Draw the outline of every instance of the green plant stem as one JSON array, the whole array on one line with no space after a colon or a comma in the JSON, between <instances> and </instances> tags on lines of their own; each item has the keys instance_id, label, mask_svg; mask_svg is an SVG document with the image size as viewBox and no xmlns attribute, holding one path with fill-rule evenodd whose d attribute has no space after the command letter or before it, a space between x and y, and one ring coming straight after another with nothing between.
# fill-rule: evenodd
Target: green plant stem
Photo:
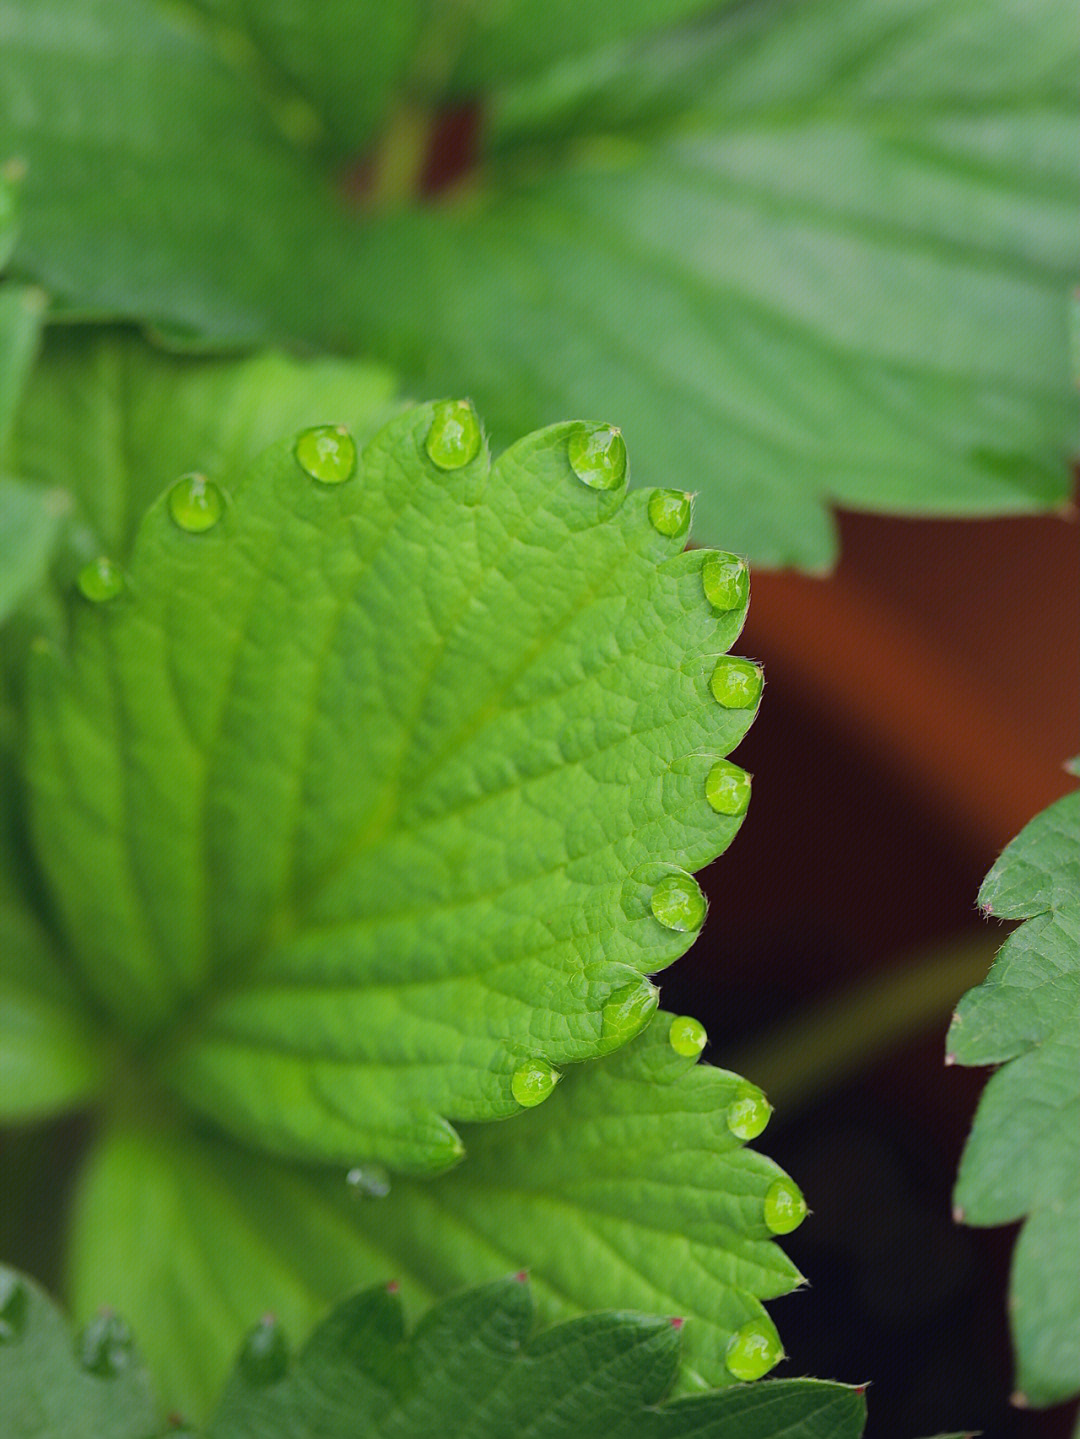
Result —
<instances>
[{"instance_id":1,"label":"green plant stem","mask_svg":"<svg viewBox=\"0 0 1080 1439\"><path fill-rule=\"evenodd\" d=\"M401 208L418 194L430 148L435 113L429 108L405 100L392 115L376 155L368 201L373 209L383 211Z\"/></svg>"},{"instance_id":2,"label":"green plant stem","mask_svg":"<svg viewBox=\"0 0 1080 1439\"><path fill-rule=\"evenodd\" d=\"M733 1054L721 1057L725 1067L753 1078L788 1117L893 1051L940 1026L943 1038L946 1021L963 993L984 979L1003 936L996 932L893 960L884 972L876 973L752 1041Z\"/></svg>"},{"instance_id":3,"label":"green plant stem","mask_svg":"<svg viewBox=\"0 0 1080 1439\"><path fill-rule=\"evenodd\" d=\"M374 211L399 209L418 197L445 88L465 44L473 11L473 0L438 0L433 4L408 77L390 117L375 156L368 201Z\"/></svg>"}]
</instances>

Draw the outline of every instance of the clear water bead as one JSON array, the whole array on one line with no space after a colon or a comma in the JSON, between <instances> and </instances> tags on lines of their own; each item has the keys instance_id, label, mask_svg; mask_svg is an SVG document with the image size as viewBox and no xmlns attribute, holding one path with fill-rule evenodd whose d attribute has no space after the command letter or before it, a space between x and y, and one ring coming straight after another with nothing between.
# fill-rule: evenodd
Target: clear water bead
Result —
<instances>
[{"instance_id":1,"label":"clear water bead","mask_svg":"<svg viewBox=\"0 0 1080 1439\"><path fill-rule=\"evenodd\" d=\"M294 449L294 455L299 465L310 477L323 484L334 485L348 481L356 471L357 453L355 442L347 429L342 426L321 425L307 429L298 436Z\"/></svg>"},{"instance_id":2,"label":"clear water bead","mask_svg":"<svg viewBox=\"0 0 1080 1439\"><path fill-rule=\"evenodd\" d=\"M692 503L692 497L689 493L672 489L658 489L649 497L648 512L650 523L661 534L670 538L677 538L686 534L690 527Z\"/></svg>"},{"instance_id":3,"label":"clear water bead","mask_svg":"<svg viewBox=\"0 0 1080 1439\"><path fill-rule=\"evenodd\" d=\"M84 598L94 603L102 603L118 597L124 590L125 584L122 571L108 557L99 557L80 568L76 580L77 587Z\"/></svg>"},{"instance_id":4,"label":"clear water bead","mask_svg":"<svg viewBox=\"0 0 1080 1439\"><path fill-rule=\"evenodd\" d=\"M537 1106L550 1096L561 1076L547 1061L540 1059L530 1059L519 1065L512 1076L511 1085L512 1094L517 1103L523 1107L528 1108Z\"/></svg>"},{"instance_id":5,"label":"clear water bead","mask_svg":"<svg viewBox=\"0 0 1080 1439\"><path fill-rule=\"evenodd\" d=\"M745 561L732 553L716 552L706 556L702 566L702 583L705 596L714 610L725 612L741 609L746 603L749 593L749 572Z\"/></svg>"},{"instance_id":6,"label":"clear water bead","mask_svg":"<svg viewBox=\"0 0 1080 1439\"><path fill-rule=\"evenodd\" d=\"M751 796L751 779L748 773L729 761L719 760L713 764L706 778L705 789L707 801L715 812L731 817L738 817L746 812Z\"/></svg>"},{"instance_id":7,"label":"clear water bead","mask_svg":"<svg viewBox=\"0 0 1080 1439\"><path fill-rule=\"evenodd\" d=\"M443 470L454 470L466 466L475 459L480 449L482 436L480 423L474 408L469 400L456 400L438 403L434 407L433 418L425 442L426 453L434 464Z\"/></svg>"},{"instance_id":8,"label":"clear water bead","mask_svg":"<svg viewBox=\"0 0 1080 1439\"><path fill-rule=\"evenodd\" d=\"M182 530L189 533L203 533L215 526L220 520L224 512L225 503L222 491L202 474L193 473L184 476L172 486L168 496L168 509L173 522Z\"/></svg>"},{"instance_id":9,"label":"clear water bead","mask_svg":"<svg viewBox=\"0 0 1080 1439\"><path fill-rule=\"evenodd\" d=\"M725 1357L725 1365L734 1377L746 1383L760 1378L774 1368L783 1356L781 1341L775 1327L768 1318L763 1317L750 1321L739 1328L729 1339Z\"/></svg>"},{"instance_id":10,"label":"clear water bead","mask_svg":"<svg viewBox=\"0 0 1080 1439\"><path fill-rule=\"evenodd\" d=\"M666 875L655 885L650 898L650 907L655 918L667 928L682 932L698 931L704 922L707 907L704 895L693 876L681 872Z\"/></svg>"},{"instance_id":11,"label":"clear water bead","mask_svg":"<svg viewBox=\"0 0 1080 1439\"><path fill-rule=\"evenodd\" d=\"M747 1141L758 1137L766 1128L772 1113L772 1108L761 1089L747 1081L741 1081L737 1087L734 1096L727 1109L726 1120L729 1129L737 1138Z\"/></svg>"},{"instance_id":12,"label":"clear water bead","mask_svg":"<svg viewBox=\"0 0 1080 1439\"><path fill-rule=\"evenodd\" d=\"M763 674L761 668L744 659L726 656L718 661L710 680L710 689L715 700L726 709L752 709L760 698L763 686Z\"/></svg>"},{"instance_id":13,"label":"clear water bead","mask_svg":"<svg viewBox=\"0 0 1080 1439\"><path fill-rule=\"evenodd\" d=\"M697 1019L690 1016L678 1016L673 1019L669 1031L669 1042L676 1053L685 1058L697 1058L707 1044L707 1033L704 1027Z\"/></svg>"},{"instance_id":14,"label":"clear water bead","mask_svg":"<svg viewBox=\"0 0 1080 1439\"><path fill-rule=\"evenodd\" d=\"M600 490L615 490L623 483L627 468L627 452L620 430L612 426L589 426L581 424L571 432L568 443L568 457L574 473L588 487Z\"/></svg>"}]
</instances>

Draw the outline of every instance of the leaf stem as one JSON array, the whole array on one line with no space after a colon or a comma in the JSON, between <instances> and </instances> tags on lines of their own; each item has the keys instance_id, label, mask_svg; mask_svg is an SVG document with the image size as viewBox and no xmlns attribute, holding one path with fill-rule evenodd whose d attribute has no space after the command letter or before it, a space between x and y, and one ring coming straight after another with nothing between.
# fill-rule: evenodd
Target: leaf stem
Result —
<instances>
[{"instance_id":1,"label":"leaf stem","mask_svg":"<svg viewBox=\"0 0 1080 1439\"><path fill-rule=\"evenodd\" d=\"M874 974L751 1041L735 1054L723 1056L724 1066L753 1078L788 1117L884 1057L888 1052L920 1038L944 1023L962 994L985 977L1003 937L996 931L895 959L884 972Z\"/></svg>"},{"instance_id":2,"label":"leaf stem","mask_svg":"<svg viewBox=\"0 0 1080 1439\"><path fill-rule=\"evenodd\" d=\"M430 148L436 116L431 108L405 100L392 114L382 141L376 154L368 199L372 209L383 211L401 208L419 193Z\"/></svg>"}]
</instances>

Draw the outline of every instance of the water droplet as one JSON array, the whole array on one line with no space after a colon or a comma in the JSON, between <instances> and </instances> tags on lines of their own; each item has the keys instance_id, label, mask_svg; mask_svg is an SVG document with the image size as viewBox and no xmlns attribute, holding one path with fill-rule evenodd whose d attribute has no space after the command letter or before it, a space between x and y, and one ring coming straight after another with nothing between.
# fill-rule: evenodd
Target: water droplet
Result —
<instances>
[{"instance_id":1,"label":"water droplet","mask_svg":"<svg viewBox=\"0 0 1080 1439\"><path fill-rule=\"evenodd\" d=\"M184 476L172 486L168 496L168 506L171 517L179 528L190 533L201 533L210 529L218 523L224 513L224 498L220 489L201 474L192 473Z\"/></svg>"},{"instance_id":2,"label":"water droplet","mask_svg":"<svg viewBox=\"0 0 1080 1439\"><path fill-rule=\"evenodd\" d=\"M530 1059L518 1066L513 1075L511 1083L512 1094L517 1103L523 1107L530 1108L539 1104L550 1096L561 1076L547 1061L540 1059Z\"/></svg>"},{"instance_id":3,"label":"water droplet","mask_svg":"<svg viewBox=\"0 0 1080 1439\"><path fill-rule=\"evenodd\" d=\"M751 777L743 770L729 761L719 760L713 764L706 779L705 789L707 801L715 812L729 816L736 817L744 813L748 807L751 793Z\"/></svg>"},{"instance_id":4,"label":"water droplet","mask_svg":"<svg viewBox=\"0 0 1080 1439\"><path fill-rule=\"evenodd\" d=\"M124 588L124 580L122 572L112 561L105 557L100 557L87 564L79 571L76 582L79 590L86 599L96 603L108 601L120 595Z\"/></svg>"},{"instance_id":5,"label":"water droplet","mask_svg":"<svg viewBox=\"0 0 1080 1439\"><path fill-rule=\"evenodd\" d=\"M133 1354L133 1342L130 1330L124 1320L110 1312L104 1312L85 1327L79 1345L79 1360L84 1370L104 1378L115 1377L126 1369L131 1362Z\"/></svg>"},{"instance_id":6,"label":"water droplet","mask_svg":"<svg viewBox=\"0 0 1080 1439\"><path fill-rule=\"evenodd\" d=\"M751 1140L759 1136L767 1126L773 1109L761 1089L747 1081L741 1081L736 1089L734 1097L728 1107L726 1117L728 1128L737 1137L743 1140Z\"/></svg>"},{"instance_id":7,"label":"water droplet","mask_svg":"<svg viewBox=\"0 0 1080 1439\"><path fill-rule=\"evenodd\" d=\"M602 1010L602 1035L605 1042L613 1047L626 1043L643 1029L657 1008L659 993L658 988L643 977L619 988L610 995Z\"/></svg>"},{"instance_id":8,"label":"water droplet","mask_svg":"<svg viewBox=\"0 0 1080 1439\"><path fill-rule=\"evenodd\" d=\"M773 1182L766 1194L764 1202L764 1221L773 1234L789 1234L799 1227L807 1215L807 1205L800 1189L790 1179L780 1178Z\"/></svg>"},{"instance_id":9,"label":"water droplet","mask_svg":"<svg viewBox=\"0 0 1080 1439\"><path fill-rule=\"evenodd\" d=\"M11 1343L21 1336L25 1328L29 1304L29 1297L26 1283L13 1271L6 1268L0 1268L0 1344Z\"/></svg>"},{"instance_id":10,"label":"water droplet","mask_svg":"<svg viewBox=\"0 0 1080 1439\"><path fill-rule=\"evenodd\" d=\"M748 709L756 705L760 697L763 685L763 674L760 668L747 660L729 657L724 657L717 663L710 681L711 692L719 704L730 709Z\"/></svg>"},{"instance_id":11,"label":"water droplet","mask_svg":"<svg viewBox=\"0 0 1080 1439\"><path fill-rule=\"evenodd\" d=\"M626 448L620 430L611 426L594 426L580 425L572 431L568 444L569 461L577 477L589 487L600 490L614 490L622 484L626 474L627 464Z\"/></svg>"},{"instance_id":12,"label":"water droplet","mask_svg":"<svg viewBox=\"0 0 1080 1439\"><path fill-rule=\"evenodd\" d=\"M244 1378L252 1385L265 1386L275 1382L283 1377L288 1366L288 1350L284 1334L274 1315L266 1315L246 1336L239 1355L239 1366Z\"/></svg>"},{"instance_id":13,"label":"water droplet","mask_svg":"<svg viewBox=\"0 0 1080 1439\"><path fill-rule=\"evenodd\" d=\"M688 1016L680 1016L673 1019L669 1032L669 1042L676 1053L685 1058L697 1058L707 1044L707 1033L703 1025L695 1018Z\"/></svg>"},{"instance_id":14,"label":"water droplet","mask_svg":"<svg viewBox=\"0 0 1080 1439\"><path fill-rule=\"evenodd\" d=\"M684 535L689 529L691 516L692 496L686 492L670 489L657 489L651 495L648 506L649 519L655 529L664 536L675 538Z\"/></svg>"},{"instance_id":15,"label":"water droplet","mask_svg":"<svg viewBox=\"0 0 1080 1439\"><path fill-rule=\"evenodd\" d=\"M445 471L464 467L474 460L480 449L482 436L478 416L469 400L445 401L435 405L433 418L425 443L426 452L434 464Z\"/></svg>"},{"instance_id":16,"label":"water droplet","mask_svg":"<svg viewBox=\"0 0 1080 1439\"><path fill-rule=\"evenodd\" d=\"M389 1173L382 1165L375 1163L367 1163L352 1168L347 1172L346 1181L351 1193L356 1197L383 1198L390 1194L391 1184Z\"/></svg>"},{"instance_id":17,"label":"water droplet","mask_svg":"<svg viewBox=\"0 0 1080 1439\"><path fill-rule=\"evenodd\" d=\"M342 426L323 425L307 429L298 436L294 449L294 456L301 467L310 477L323 484L336 485L350 479L356 471L357 453L355 442L347 429Z\"/></svg>"},{"instance_id":18,"label":"water droplet","mask_svg":"<svg viewBox=\"0 0 1080 1439\"><path fill-rule=\"evenodd\" d=\"M783 1356L781 1341L775 1327L767 1317L752 1320L740 1327L729 1339L725 1357L726 1368L739 1380L752 1381L760 1378L774 1368Z\"/></svg>"},{"instance_id":19,"label":"water droplet","mask_svg":"<svg viewBox=\"0 0 1080 1439\"><path fill-rule=\"evenodd\" d=\"M749 572L745 561L732 553L716 552L707 556L702 567L702 583L705 596L714 609L720 611L729 611L741 608L746 604L749 592Z\"/></svg>"},{"instance_id":20,"label":"water droplet","mask_svg":"<svg viewBox=\"0 0 1080 1439\"><path fill-rule=\"evenodd\" d=\"M704 895L695 879L689 874L677 872L664 876L653 889L650 900L650 907L655 918L666 927L681 932L697 931L704 922L707 907Z\"/></svg>"}]
</instances>

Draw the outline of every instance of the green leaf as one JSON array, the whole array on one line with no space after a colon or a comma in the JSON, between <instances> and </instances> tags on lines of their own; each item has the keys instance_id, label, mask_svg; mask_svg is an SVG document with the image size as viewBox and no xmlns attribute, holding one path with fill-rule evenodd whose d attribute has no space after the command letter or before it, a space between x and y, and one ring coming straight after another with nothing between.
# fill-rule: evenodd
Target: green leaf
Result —
<instances>
[{"instance_id":1,"label":"green leaf","mask_svg":"<svg viewBox=\"0 0 1080 1439\"><path fill-rule=\"evenodd\" d=\"M359 153L371 139L401 84L409 77L414 51L433 0L398 0L390 5L373 0L324 0L319 6L301 10L290 0L196 0L209 13L233 28L221 38L244 68L269 85L282 123L296 131L298 139L327 143L336 151ZM252 52L236 44L238 30ZM466 9L451 3L448 10Z\"/></svg>"},{"instance_id":2,"label":"green leaf","mask_svg":"<svg viewBox=\"0 0 1080 1439\"><path fill-rule=\"evenodd\" d=\"M27 1278L0 1267L0 1352L0 1411L5 1439L147 1439L160 1432L144 1369L134 1350L123 1342L124 1327L110 1320L108 1334L98 1326L83 1334L74 1349L68 1324L52 1302Z\"/></svg>"},{"instance_id":3,"label":"green leaf","mask_svg":"<svg viewBox=\"0 0 1080 1439\"><path fill-rule=\"evenodd\" d=\"M281 1330L273 1319L265 1319L246 1340L218 1411L205 1432L207 1439L311 1439L354 1439L355 1435L426 1439L445 1432L448 1416L478 1439L533 1435L538 1439L578 1439L583 1434L603 1433L613 1439L803 1439L859 1439L866 1414L861 1392L839 1384L795 1379L662 1403L678 1364L679 1334L667 1319L624 1313L596 1314L536 1334L528 1284L503 1279L454 1297L429 1311L406 1339L400 1301L383 1287L356 1295L323 1320L291 1367ZM0 1378L6 1439L145 1439L160 1432L147 1391L146 1376L123 1322L107 1315L73 1346L65 1319L33 1282L9 1270L0 1270L0 1322L6 1326L0 1348Z\"/></svg>"},{"instance_id":4,"label":"green leaf","mask_svg":"<svg viewBox=\"0 0 1080 1439\"><path fill-rule=\"evenodd\" d=\"M28 593L43 581L69 506L63 491L46 492L32 488L2 474L7 463L11 426L37 349L46 300L40 290L0 283L0 626ZM3 227L3 180L0 176L0 235Z\"/></svg>"},{"instance_id":5,"label":"green leaf","mask_svg":"<svg viewBox=\"0 0 1080 1439\"><path fill-rule=\"evenodd\" d=\"M19 190L23 176L23 166L20 161L7 159L0 166L0 274L5 269L11 257L17 236L20 216Z\"/></svg>"},{"instance_id":6,"label":"green leaf","mask_svg":"<svg viewBox=\"0 0 1080 1439\"><path fill-rule=\"evenodd\" d=\"M825 1439L858 1439L865 1415L861 1395L848 1387L803 1379L662 1403L677 1366L679 1333L668 1320L621 1313L591 1315L533 1335L533 1309L527 1285L511 1277L457 1296L431 1310L406 1340L399 1299L384 1289L367 1291L341 1306L315 1332L289 1373L279 1377L260 1362L262 1330L252 1337L208 1432L208 1439L300 1439L316 1430L323 1439L351 1439L355 1435L432 1439L453 1415L455 1432L476 1439L572 1439L601 1434L613 1439Z\"/></svg>"},{"instance_id":7,"label":"green leaf","mask_svg":"<svg viewBox=\"0 0 1080 1439\"><path fill-rule=\"evenodd\" d=\"M821 567L834 553L827 504L914 513L1007 513L1049 507L1066 496L1075 429L1068 363L1068 291L1072 277L1077 187L1072 127L1079 71L1072 9L1062 0L968 0L946 7L929 0L769 0L663 36L555 59L550 36L577 52L577 27L548 26L524 78L489 97L494 115L476 177L451 203L378 217L341 202L342 180L282 136L263 88L229 67L204 34L143 0L93 0L76 28L63 25L62 0L15 0L0 56L11 115L31 117L7 142L29 155L25 231L16 266L80 310L158 320L211 337L288 336L334 347L361 346L399 366L415 386L475 394L498 442L567 413L604 414L624 422L636 456L653 473L675 464L700 490L703 528L760 561ZM476 84L499 68L492 60L527 7L515 6L477 47ZM78 139L63 121L80 96ZM346 51L332 59L334 77L348 69ZM334 79L327 111L342 102Z\"/></svg>"},{"instance_id":8,"label":"green leaf","mask_svg":"<svg viewBox=\"0 0 1080 1439\"><path fill-rule=\"evenodd\" d=\"M972 1225L998 1225L1026 1218L1014 1255L1009 1309L1016 1353L1018 1391L1034 1406L1056 1403L1080 1392L1080 1290L1075 1281L1080 1265L1080 1066L1080 794L1073 793L1037 816L1006 849L979 891L980 906L998 918L1027 920L1007 939L986 981L963 997L946 1040L950 1056L962 1064L1004 1066L988 1080L961 1163L955 1197L962 1219Z\"/></svg>"},{"instance_id":9,"label":"green leaf","mask_svg":"<svg viewBox=\"0 0 1080 1439\"><path fill-rule=\"evenodd\" d=\"M4 622L28 594L44 581L70 508L70 499L62 490L48 490L0 476L0 625Z\"/></svg>"},{"instance_id":10,"label":"green leaf","mask_svg":"<svg viewBox=\"0 0 1080 1439\"><path fill-rule=\"evenodd\" d=\"M643 45L633 65L596 67L602 80L563 132L548 91L528 100L510 95L518 127L554 128L554 144L508 150L494 131L493 181L483 205L397 217L367 230L361 307L366 331L441 384L465 377L499 437L511 424L581 407L625 419L628 440L646 465L673 455L701 486L699 525L762 562L821 566L834 549L823 501L898 512L967 514L1035 509L1066 497L1076 419L1068 380L1067 293L1072 277L1077 191L1071 132L1078 70L1071 8L1054 0L1023 7L971 0L960 8L897 0L835 0L825 5L765 4L746 8L667 48ZM626 133L626 96L650 99L653 111ZM680 110L665 113L661 86ZM407 266L407 292L394 279Z\"/></svg>"},{"instance_id":11,"label":"green leaf","mask_svg":"<svg viewBox=\"0 0 1080 1439\"><path fill-rule=\"evenodd\" d=\"M298 309L330 307L330 295L313 296L302 280L303 259L331 201L326 187L312 174L305 153L285 140L255 83L224 60L192 17L149 0L85 0L73 25L68 0L20 0L5 7L0 40L0 152L15 151L29 162L22 195L22 223L12 271L36 276L61 307L81 316L159 321L233 340L267 337L271 292Z\"/></svg>"},{"instance_id":12,"label":"green leaf","mask_svg":"<svg viewBox=\"0 0 1080 1439\"><path fill-rule=\"evenodd\" d=\"M38 289L5 284L0 285L0 464L6 463L9 438L17 406L38 349L40 331L45 312L46 298Z\"/></svg>"},{"instance_id":13,"label":"green leaf","mask_svg":"<svg viewBox=\"0 0 1080 1439\"><path fill-rule=\"evenodd\" d=\"M198 1413L217 1391L240 1329L272 1310L296 1338L306 1333L328 1306L362 1286L396 1279L413 1313L473 1282L526 1268L545 1324L597 1309L625 1308L684 1317L681 1389L733 1384L724 1356L733 1331L764 1315L760 1300L784 1295L802 1282L763 1220L765 1196L782 1173L772 1161L742 1144L727 1126L727 1112L738 1078L678 1056L667 1039L671 1016L660 1016L631 1045L589 1067L569 1072L547 1103L512 1123L466 1128L467 1160L437 1181L393 1178L388 1197L364 1197L383 1188L376 1175L290 1167L204 1134L154 1124L141 1089L127 1119L101 1136L80 1182L73 1213L71 1292L75 1311L86 1314L105 1301L132 1319L168 1403Z\"/></svg>"},{"instance_id":14,"label":"green leaf","mask_svg":"<svg viewBox=\"0 0 1080 1439\"><path fill-rule=\"evenodd\" d=\"M650 493L582 484L569 460L587 427L561 424L520 441L491 468L483 447L468 465L441 469L426 453L435 416L472 412L426 405L403 414L369 443L350 482L324 485L305 472L289 439L210 493L218 522L202 533L186 533L185 481L147 512L119 598L76 608L71 658L38 648L31 676L28 764L37 847L81 980L177 1094L245 1139L286 1155L432 1171L457 1162L462 1148L448 1120L486 1120L518 1112L514 1075L534 1060L557 1066L596 1057L626 1041L656 1003L645 978L686 951L705 914L691 877L735 836L750 789L745 777L726 795L705 795L716 762L742 738L755 711L760 672L739 661L757 686L717 704L709 683L745 618L745 567L730 557L739 593L717 590L722 561L662 534L648 520ZM683 884L701 912L656 919L649 901L662 882Z\"/></svg>"},{"instance_id":15,"label":"green leaf","mask_svg":"<svg viewBox=\"0 0 1080 1439\"><path fill-rule=\"evenodd\" d=\"M39 1119L90 1099L99 1087L107 1069L103 1045L93 1037L84 1017L85 1007L36 915L17 891L0 846L0 1123Z\"/></svg>"},{"instance_id":16,"label":"green leaf","mask_svg":"<svg viewBox=\"0 0 1080 1439\"><path fill-rule=\"evenodd\" d=\"M358 435L367 435L388 415L395 390L394 379L384 367L331 359L300 361L272 351L237 360L169 355L130 332L55 326L23 397L12 444L12 464L28 479L69 492L76 500L79 517L91 533L84 558L99 552L126 558L136 527L147 507L181 471L199 471L216 481L232 474L291 428L328 419L352 426Z\"/></svg>"}]
</instances>

